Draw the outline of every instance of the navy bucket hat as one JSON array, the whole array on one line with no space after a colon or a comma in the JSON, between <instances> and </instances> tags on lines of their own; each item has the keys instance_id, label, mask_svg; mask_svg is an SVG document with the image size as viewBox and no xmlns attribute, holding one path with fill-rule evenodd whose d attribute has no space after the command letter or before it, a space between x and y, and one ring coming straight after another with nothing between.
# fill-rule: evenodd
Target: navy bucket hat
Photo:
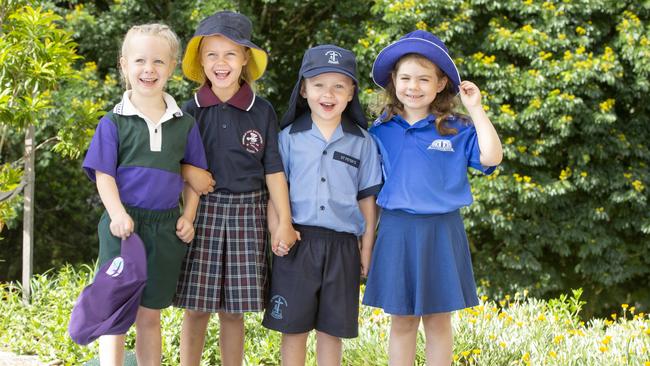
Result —
<instances>
[{"instance_id":1,"label":"navy bucket hat","mask_svg":"<svg viewBox=\"0 0 650 366\"><path fill-rule=\"evenodd\" d=\"M81 345L85 345L104 335L112 335L125 334L135 321L143 290L146 284L147 274L147 265L145 248L143 242L137 234L133 233L127 239L122 241L120 255L102 265L95 277L93 282L84 289L78 298L72 312L68 330L72 340Z\"/></svg>"},{"instance_id":2,"label":"navy bucket hat","mask_svg":"<svg viewBox=\"0 0 650 366\"><path fill-rule=\"evenodd\" d=\"M291 95L287 112L283 115L280 125L283 129L303 114L309 112L309 108L305 100L300 94L301 83L304 78L310 78L325 73L331 72L340 73L349 77L354 81L355 87L353 98L347 105L343 113L352 121L361 127L367 130L367 122L360 103L358 95L358 80L356 74L356 59L353 52L343 48L333 45L328 44L313 47L307 50L304 55L299 73L298 80L295 85Z\"/></svg>"},{"instance_id":3,"label":"navy bucket hat","mask_svg":"<svg viewBox=\"0 0 650 366\"><path fill-rule=\"evenodd\" d=\"M395 65L401 57L413 53L422 55L433 63L443 71L453 85L456 93L458 93L461 80L457 67L450 56L448 50L443 41L429 32L421 30L417 30L403 36L397 41L384 48L378 55L373 65L372 76L375 83L384 89L389 82Z\"/></svg>"}]
</instances>

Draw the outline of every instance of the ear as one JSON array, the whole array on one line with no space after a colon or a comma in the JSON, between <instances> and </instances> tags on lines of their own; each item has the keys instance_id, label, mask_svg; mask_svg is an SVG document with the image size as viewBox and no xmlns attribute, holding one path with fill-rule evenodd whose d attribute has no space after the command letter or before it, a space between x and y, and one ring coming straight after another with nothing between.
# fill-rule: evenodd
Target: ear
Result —
<instances>
[{"instance_id":1,"label":"ear","mask_svg":"<svg viewBox=\"0 0 650 366\"><path fill-rule=\"evenodd\" d=\"M300 94L303 98L307 99L306 90L304 78L301 82L300 87Z\"/></svg>"},{"instance_id":2,"label":"ear","mask_svg":"<svg viewBox=\"0 0 650 366\"><path fill-rule=\"evenodd\" d=\"M438 81L437 89L437 93L439 93L443 91L449 81L447 76L445 76Z\"/></svg>"},{"instance_id":3,"label":"ear","mask_svg":"<svg viewBox=\"0 0 650 366\"><path fill-rule=\"evenodd\" d=\"M126 70L128 62L124 56L121 56L119 60L119 62L121 69L123 73L126 73Z\"/></svg>"}]
</instances>

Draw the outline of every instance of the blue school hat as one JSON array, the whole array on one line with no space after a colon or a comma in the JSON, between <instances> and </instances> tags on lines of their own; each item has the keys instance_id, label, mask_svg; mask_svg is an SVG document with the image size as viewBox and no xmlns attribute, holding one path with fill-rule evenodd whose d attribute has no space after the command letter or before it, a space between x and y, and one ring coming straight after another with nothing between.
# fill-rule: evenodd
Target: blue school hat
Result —
<instances>
[{"instance_id":1,"label":"blue school hat","mask_svg":"<svg viewBox=\"0 0 650 366\"><path fill-rule=\"evenodd\" d=\"M421 30L417 30L403 36L397 41L384 48L377 56L373 65L372 73L373 81L380 87L385 88L389 81L395 65L401 57L413 53L422 55L441 69L446 75L454 87L455 92L458 93L461 80L457 67L450 56L448 50L443 41L429 32Z\"/></svg>"},{"instance_id":2,"label":"blue school hat","mask_svg":"<svg viewBox=\"0 0 650 366\"><path fill-rule=\"evenodd\" d=\"M73 308L68 330L72 340L81 345L85 345L104 335L114 335L125 334L135 321L143 290L146 284L147 274L146 252L143 242L137 234L133 233L121 243L121 254L102 265L95 277L93 283L84 288Z\"/></svg>"},{"instance_id":3,"label":"blue school hat","mask_svg":"<svg viewBox=\"0 0 650 366\"><path fill-rule=\"evenodd\" d=\"M347 105L343 113L344 114L362 128L367 129L367 122L360 103L358 95L358 80L356 74L356 59L352 51L333 45L328 44L313 47L307 50L304 54L298 78L291 95L288 109L282 118L280 124L281 128L286 127L303 114L309 112L309 108L305 100L300 94L301 83L304 78L310 78L325 73L332 72L344 74L352 79L355 84L355 91L352 99Z\"/></svg>"}]
</instances>

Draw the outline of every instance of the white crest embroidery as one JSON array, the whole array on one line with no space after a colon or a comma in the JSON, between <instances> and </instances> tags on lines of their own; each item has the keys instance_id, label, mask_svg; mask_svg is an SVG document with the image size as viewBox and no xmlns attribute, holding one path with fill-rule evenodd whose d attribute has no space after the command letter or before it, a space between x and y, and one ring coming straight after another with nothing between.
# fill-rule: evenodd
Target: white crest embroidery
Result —
<instances>
[{"instance_id":1,"label":"white crest embroidery","mask_svg":"<svg viewBox=\"0 0 650 366\"><path fill-rule=\"evenodd\" d=\"M339 64L338 58L341 57L341 53L337 52L339 51L330 50L325 53L325 55L329 56L328 63L333 64Z\"/></svg>"},{"instance_id":2,"label":"white crest embroidery","mask_svg":"<svg viewBox=\"0 0 650 366\"><path fill-rule=\"evenodd\" d=\"M115 258L114 258L111 264L105 273L111 277L115 277L119 276L122 272L124 267L124 262L122 257L117 257Z\"/></svg>"},{"instance_id":3,"label":"white crest embroidery","mask_svg":"<svg viewBox=\"0 0 650 366\"><path fill-rule=\"evenodd\" d=\"M450 140L440 139L439 139L432 141L432 142L427 149L430 150L435 150L447 152L454 152L454 150L452 144Z\"/></svg>"}]
</instances>

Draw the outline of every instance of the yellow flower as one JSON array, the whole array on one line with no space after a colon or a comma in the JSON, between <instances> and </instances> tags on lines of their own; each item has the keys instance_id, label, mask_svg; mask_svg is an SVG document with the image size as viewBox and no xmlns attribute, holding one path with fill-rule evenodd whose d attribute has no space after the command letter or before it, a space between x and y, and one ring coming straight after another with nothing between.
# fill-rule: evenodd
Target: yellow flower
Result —
<instances>
[{"instance_id":1,"label":"yellow flower","mask_svg":"<svg viewBox=\"0 0 650 366\"><path fill-rule=\"evenodd\" d=\"M604 346L605 345L609 344L611 340L611 336L607 336L601 340L601 342Z\"/></svg>"},{"instance_id":2,"label":"yellow flower","mask_svg":"<svg viewBox=\"0 0 650 366\"><path fill-rule=\"evenodd\" d=\"M425 30L427 29L427 25L424 21L420 20L420 21L416 23L416 28L420 30Z\"/></svg>"},{"instance_id":3,"label":"yellow flower","mask_svg":"<svg viewBox=\"0 0 650 366\"><path fill-rule=\"evenodd\" d=\"M580 175L583 177L587 177L588 175L588 173L583 171L582 173L581 171Z\"/></svg>"},{"instance_id":4,"label":"yellow flower","mask_svg":"<svg viewBox=\"0 0 650 366\"><path fill-rule=\"evenodd\" d=\"M579 26L575 28L575 30L578 35L584 35L586 34L586 30L583 27Z\"/></svg>"},{"instance_id":5,"label":"yellow flower","mask_svg":"<svg viewBox=\"0 0 650 366\"><path fill-rule=\"evenodd\" d=\"M461 352L462 356L466 358L470 355L470 351L465 351Z\"/></svg>"},{"instance_id":6,"label":"yellow flower","mask_svg":"<svg viewBox=\"0 0 650 366\"><path fill-rule=\"evenodd\" d=\"M554 337L553 341L555 344L559 344L564 338L564 336L562 335L558 335Z\"/></svg>"},{"instance_id":7,"label":"yellow flower","mask_svg":"<svg viewBox=\"0 0 650 366\"><path fill-rule=\"evenodd\" d=\"M605 346L600 346L599 349L602 353L603 351L603 353L607 351L609 349Z\"/></svg>"},{"instance_id":8,"label":"yellow flower","mask_svg":"<svg viewBox=\"0 0 650 366\"><path fill-rule=\"evenodd\" d=\"M549 355L551 358L556 358L557 354L555 353L557 352L551 351L550 350Z\"/></svg>"},{"instance_id":9,"label":"yellow flower","mask_svg":"<svg viewBox=\"0 0 650 366\"><path fill-rule=\"evenodd\" d=\"M629 304L623 303L625 304L621 304L621 306L623 310L627 310L629 306Z\"/></svg>"},{"instance_id":10,"label":"yellow flower","mask_svg":"<svg viewBox=\"0 0 650 366\"><path fill-rule=\"evenodd\" d=\"M559 179L563 181L569 178L572 174L571 168L570 167L566 167L568 168L562 170L560 174Z\"/></svg>"},{"instance_id":11,"label":"yellow flower","mask_svg":"<svg viewBox=\"0 0 650 366\"><path fill-rule=\"evenodd\" d=\"M610 98L599 104L599 105L601 112L605 113L611 110L612 108L615 104L615 100L611 98Z\"/></svg>"},{"instance_id":12,"label":"yellow flower","mask_svg":"<svg viewBox=\"0 0 650 366\"><path fill-rule=\"evenodd\" d=\"M481 350L479 349L473 349L472 352L474 355L479 355L481 352Z\"/></svg>"},{"instance_id":13,"label":"yellow flower","mask_svg":"<svg viewBox=\"0 0 650 366\"><path fill-rule=\"evenodd\" d=\"M502 348L506 348L507 344L505 342L501 341L499 344L500 347Z\"/></svg>"}]
</instances>

